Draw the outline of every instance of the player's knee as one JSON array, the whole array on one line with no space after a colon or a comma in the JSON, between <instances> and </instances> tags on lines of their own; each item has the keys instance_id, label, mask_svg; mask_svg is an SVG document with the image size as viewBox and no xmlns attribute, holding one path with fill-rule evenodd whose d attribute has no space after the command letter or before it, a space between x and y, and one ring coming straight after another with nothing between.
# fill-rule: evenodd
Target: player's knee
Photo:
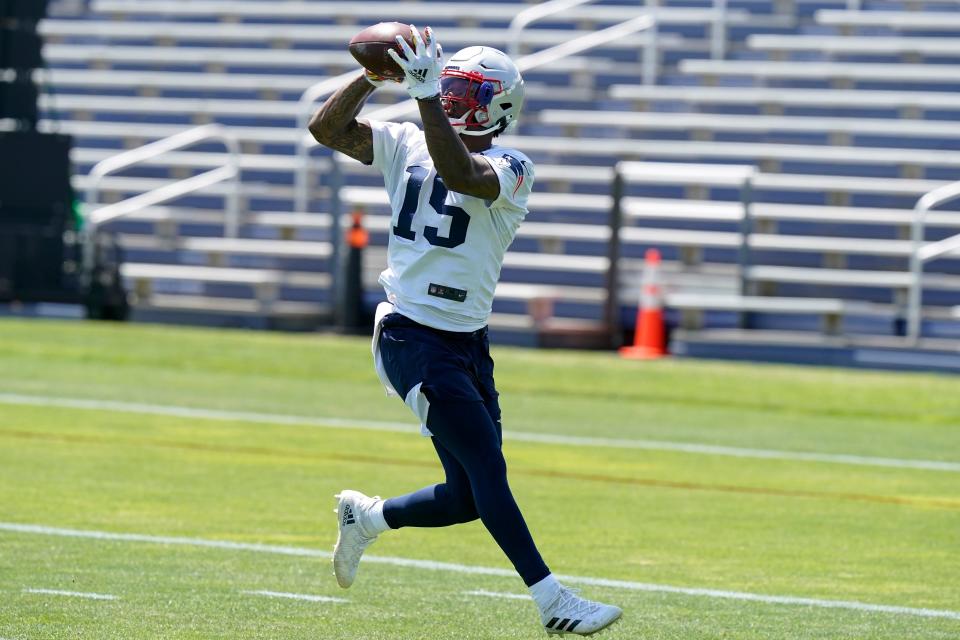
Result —
<instances>
[{"instance_id":1,"label":"player's knee","mask_svg":"<svg viewBox=\"0 0 960 640\"><path fill-rule=\"evenodd\" d=\"M465 523L478 519L479 515L476 508L472 492L469 485L453 484L447 483L443 485L442 493L445 500L445 507L448 514L455 523Z\"/></svg>"},{"instance_id":2,"label":"player's knee","mask_svg":"<svg viewBox=\"0 0 960 640\"><path fill-rule=\"evenodd\" d=\"M498 450L485 457L483 462L479 467L476 472L482 476L488 482L506 482L507 472L507 468L505 460L501 452Z\"/></svg>"},{"instance_id":3,"label":"player's knee","mask_svg":"<svg viewBox=\"0 0 960 640\"><path fill-rule=\"evenodd\" d=\"M456 502L452 507L452 511L451 515L456 523L467 523L478 519L479 515L471 496L468 502L465 500Z\"/></svg>"}]
</instances>

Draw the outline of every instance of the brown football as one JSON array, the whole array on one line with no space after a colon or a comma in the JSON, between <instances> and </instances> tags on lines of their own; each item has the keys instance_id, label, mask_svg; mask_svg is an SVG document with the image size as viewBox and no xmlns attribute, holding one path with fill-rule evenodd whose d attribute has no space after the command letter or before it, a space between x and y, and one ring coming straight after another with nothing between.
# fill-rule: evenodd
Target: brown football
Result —
<instances>
[{"instance_id":1,"label":"brown football","mask_svg":"<svg viewBox=\"0 0 960 640\"><path fill-rule=\"evenodd\" d=\"M353 57L365 68L373 73L386 78L402 79L404 74L399 67L387 53L388 49L393 49L402 54L396 39L396 35L401 35L413 48L413 42L409 25L397 22L382 22L366 28L354 36L349 43L348 48Z\"/></svg>"}]
</instances>

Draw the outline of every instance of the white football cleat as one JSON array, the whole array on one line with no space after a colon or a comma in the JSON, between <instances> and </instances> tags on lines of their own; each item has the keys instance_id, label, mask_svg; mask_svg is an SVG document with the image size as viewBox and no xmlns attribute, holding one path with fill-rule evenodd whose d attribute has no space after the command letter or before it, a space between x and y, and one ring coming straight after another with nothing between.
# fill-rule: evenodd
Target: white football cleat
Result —
<instances>
[{"instance_id":1,"label":"white football cleat","mask_svg":"<svg viewBox=\"0 0 960 640\"><path fill-rule=\"evenodd\" d=\"M618 620L622 614L622 610L616 606L604 604L584 599L577 595L578 591L561 586L559 593L552 603L540 612L542 624L548 634L561 634L569 633L579 635L590 635L608 627Z\"/></svg>"},{"instance_id":2,"label":"white football cleat","mask_svg":"<svg viewBox=\"0 0 960 640\"><path fill-rule=\"evenodd\" d=\"M333 555L334 574L340 587L349 588L354 581L362 554L366 548L376 540L377 534L370 534L370 526L365 527L367 510L375 504L379 497L369 497L357 491L345 490L335 496L339 500L337 510L339 532Z\"/></svg>"}]
</instances>

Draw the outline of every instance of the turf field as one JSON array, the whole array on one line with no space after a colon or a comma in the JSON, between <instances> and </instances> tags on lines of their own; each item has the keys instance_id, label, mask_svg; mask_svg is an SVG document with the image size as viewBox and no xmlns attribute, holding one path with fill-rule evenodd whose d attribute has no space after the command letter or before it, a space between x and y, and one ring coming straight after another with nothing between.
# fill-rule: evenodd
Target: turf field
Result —
<instances>
[{"instance_id":1,"label":"turf field","mask_svg":"<svg viewBox=\"0 0 960 640\"><path fill-rule=\"evenodd\" d=\"M336 536L332 494L347 487L387 496L440 480L438 461L399 400L385 398L370 365L369 341L363 339L100 324L1 320L0 325L0 640L145 638L520 639L543 637L531 602L513 596L526 591L482 526L389 532L372 547L353 588L341 591L331 576L329 553ZM623 362L609 354L495 349L512 486L548 564L587 596L622 605L625 618L603 638L709 639L954 639L960 637L960 379L945 377L683 361Z\"/></svg>"}]
</instances>

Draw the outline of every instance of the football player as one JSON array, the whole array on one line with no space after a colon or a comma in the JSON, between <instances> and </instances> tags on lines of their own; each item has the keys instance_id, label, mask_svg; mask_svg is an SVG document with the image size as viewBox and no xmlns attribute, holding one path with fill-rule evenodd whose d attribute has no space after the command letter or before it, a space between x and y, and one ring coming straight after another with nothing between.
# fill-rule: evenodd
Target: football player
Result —
<instances>
[{"instance_id":1,"label":"football player","mask_svg":"<svg viewBox=\"0 0 960 640\"><path fill-rule=\"evenodd\" d=\"M534 180L534 164L519 150L495 145L493 140L516 121L524 102L524 83L514 63L501 50L480 46L462 49L443 66L441 47L428 27L422 34L411 24L412 48L400 36L396 37L403 55L388 51L405 74L406 90L418 103L423 129L413 124L370 121L356 118L369 95L385 81L367 71L326 100L309 123L310 132L321 143L382 171L393 212L387 267L379 277L388 298L377 309L373 346L375 368L388 393L401 397L420 421L422 433L430 437L445 473L445 481L406 495L384 500L347 489L337 495L339 531L333 561L336 580L345 589L354 582L362 552L383 532L404 527L441 527L480 519L529 588L547 633L589 634L611 625L622 615L620 608L587 600L559 583L542 559L508 485L502 446L501 418L486 325L504 256L527 212L527 202Z\"/></svg>"}]
</instances>

